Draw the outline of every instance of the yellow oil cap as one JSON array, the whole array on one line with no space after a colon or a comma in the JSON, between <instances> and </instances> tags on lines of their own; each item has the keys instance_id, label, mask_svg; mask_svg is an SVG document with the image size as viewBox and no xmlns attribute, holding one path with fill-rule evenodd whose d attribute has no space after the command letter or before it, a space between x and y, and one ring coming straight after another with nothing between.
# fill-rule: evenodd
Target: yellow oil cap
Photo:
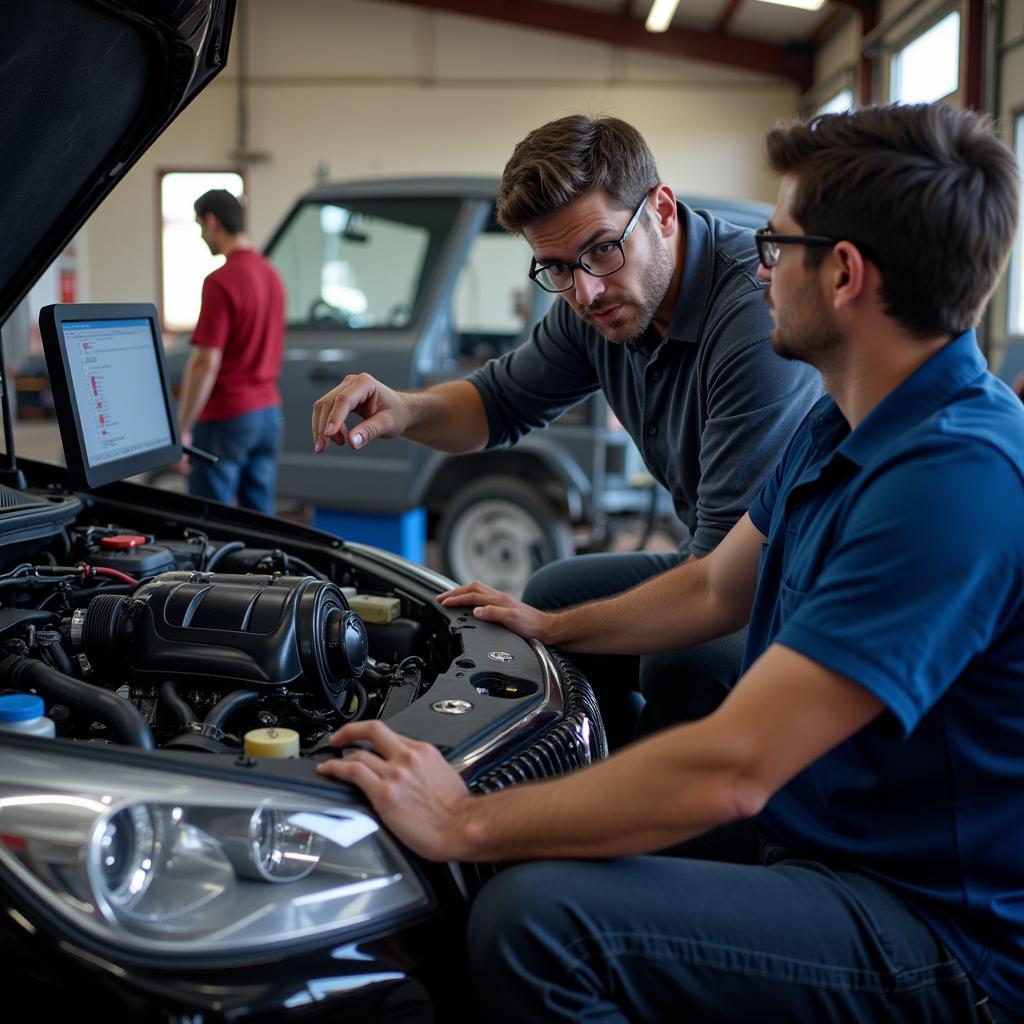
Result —
<instances>
[{"instance_id":1,"label":"yellow oil cap","mask_svg":"<svg viewBox=\"0 0 1024 1024\"><path fill-rule=\"evenodd\" d=\"M244 737L244 749L246 755L254 757L277 758L299 757L299 735L294 729L270 727L248 731Z\"/></svg>"}]
</instances>

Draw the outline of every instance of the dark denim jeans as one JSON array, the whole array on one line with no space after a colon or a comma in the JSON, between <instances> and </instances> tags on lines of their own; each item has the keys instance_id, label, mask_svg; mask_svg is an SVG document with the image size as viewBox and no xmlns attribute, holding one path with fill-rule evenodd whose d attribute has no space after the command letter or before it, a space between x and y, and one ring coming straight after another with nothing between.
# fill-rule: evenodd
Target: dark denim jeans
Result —
<instances>
[{"instance_id":1,"label":"dark denim jeans","mask_svg":"<svg viewBox=\"0 0 1024 1024\"><path fill-rule=\"evenodd\" d=\"M188 484L190 494L273 514L274 509L277 457L282 441L283 415L280 407L271 407L228 420L197 423L193 431L193 445L219 457L214 466L192 458Z\"/></svg>"},{"instance_id":2,"label":"dark denim jeans","mask_svg":"<svg viewBox=\"0 0 1024 1024\"><path fill-rule=\"evenodd\" d=\"M746 638L745 630L681 651L639 657L575 654L570 656L592 682L605 723L611 750L623 746L634 738L683 721L693 721L711 712L723 699L738 677ZM545 610L561 608L626 591L653 576L676 566L688 556L676 552L658 553L639 552L583 555L548 564L532 575L524 591L523 601ZM628 621L621 624L624 635L629 629Z\"/></svg>"},{"instance_id":3,"label":"dark denim jeans","mask_svg":"<svg viewBox=\"0 0 1024 1024\"><path fill-rule=\"evenodd\" d=\"M609 861L538 862L510 868L485 885L473 908L467 942L477 992L492 1022L678 1022L682 1024L825 1024L829 1022L966 1024L1013 1020L992 1004L976 1005L984 998L935 935L892 891L868 877L801 858L761 841L755 863L743 862L756 845L745 838L716 851L713 832L701 853L718 859L669 856L635 857Z\"/></svg>"}]
</instances>

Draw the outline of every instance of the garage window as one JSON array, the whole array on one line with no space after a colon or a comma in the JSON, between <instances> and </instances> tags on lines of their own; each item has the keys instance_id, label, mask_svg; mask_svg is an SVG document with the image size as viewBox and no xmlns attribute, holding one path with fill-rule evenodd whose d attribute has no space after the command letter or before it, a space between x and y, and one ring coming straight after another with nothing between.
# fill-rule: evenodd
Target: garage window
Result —
<instances>
[{"instance_id":1,"label":"garage window","mask_svg":"<svg viewBox=\"0 0 1024 1024\"><path fill-rule=\"evenodd\" d=\"M842 113L852 109L854 102L853 90L849 88L844 88L833 95L818 106L814 112L816 115L825 114Z\"/></svg>"},{"instance_id":2,"label":"garage window","mask_svg":"<svg viewBox=\"0 0 1024 1024\"><path fill-rule=\"evenodd\" d=\"M1019 224L1012 252L1008 277L1008 314L1007 331L1012 336L1024 336L1024 225ZM1024 157L1024 113L1018 113L1014 119L1014 149L1019 164Z\"/></svg>"},{"instance_id":3,"label":"garage window","mask_svg":"<svg viewBox=\"0 0 1024 1024\"><path fill-rule=\"evenodd\" d=\"M223 256L213 257L201 237L193 206L196 199L210 189L225 189L238 196L244 195L244 180L239 172L218 170L176 170L159 172L159 185L161 220L161 307L165 330L173 332L187 332L193 330L198 319L203 278L225 262Z\"/></svg>"},{"instance_id":4,"label":"garage window","mask_svg":"<svg viewBox=\"0 0 1024 1024\"><path fill-rule=\"evenodd\" d=\"M892 54L890 65L890 96L892 101L907 103L926 103L946 97L957 90L959 83L961 21L959 12L952 11L916 34Z\"/></svg>"}]
</instances>

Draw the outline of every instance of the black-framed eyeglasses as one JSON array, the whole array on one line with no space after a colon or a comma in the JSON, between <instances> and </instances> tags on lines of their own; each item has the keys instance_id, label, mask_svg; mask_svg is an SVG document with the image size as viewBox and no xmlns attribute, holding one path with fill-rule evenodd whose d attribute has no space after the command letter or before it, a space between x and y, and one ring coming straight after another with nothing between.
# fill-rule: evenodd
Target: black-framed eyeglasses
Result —
<instances>
[{"instance_id":1,"label":"black-framed eyeglasses","mask_svg":"<svg viewBox=\"0 0 1024 1024\"><path fill-rule=\"evenodd\" d=\"M545 291L557 293L570 290L574 284L574 273L577 268L594 277L606 277L621 269L625 262L624 245L635 228L650 197L649 192L634 212L620 238L616 240L600 242L580 253L575 261L569 262L561 261L538 265L535 258L531 260L531 267L528 276Z\"/></svg>"},{"instance_id":2,"label":"black-framed eyeglasses","mask_svg":"<svg viewBox=\"0 0 1024 1024\"><path fill-rule=\"evenodd\" d=\"M838 243L838 239L816 235L786 235L773 233L766 227L756 230L755 237L758 257L762 265L766 268L770 268L776 265L781 254L781 246L787 244L799 244L818 247L825 246L832 246Z\"/></svg>"}]
</instances>

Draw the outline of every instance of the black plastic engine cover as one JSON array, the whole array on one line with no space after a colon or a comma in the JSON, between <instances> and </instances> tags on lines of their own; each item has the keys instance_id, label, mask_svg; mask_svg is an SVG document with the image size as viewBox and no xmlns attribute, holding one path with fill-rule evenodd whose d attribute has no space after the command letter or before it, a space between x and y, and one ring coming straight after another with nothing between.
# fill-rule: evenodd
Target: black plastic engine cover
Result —
<instances>
[{"instance_id":1,"label":"black plastic engine cover","mask_svg":"<svg viewBox=\"0 0 1024 1024\"><path fill-rule=\"evenodd\" d=\"M99 668L125 670L132 678L157 684L169 679L195 687L223 689L278 687L318 694L340 709L348 703L352 680L364 670L367 649L366 632L361 619L350 610L338 586L309 577L245 576L191 572L169 572L140 585L129 598L102 595L91 602L83 617L81 644L92 663Z\"/></svg>"}]
</instances>

